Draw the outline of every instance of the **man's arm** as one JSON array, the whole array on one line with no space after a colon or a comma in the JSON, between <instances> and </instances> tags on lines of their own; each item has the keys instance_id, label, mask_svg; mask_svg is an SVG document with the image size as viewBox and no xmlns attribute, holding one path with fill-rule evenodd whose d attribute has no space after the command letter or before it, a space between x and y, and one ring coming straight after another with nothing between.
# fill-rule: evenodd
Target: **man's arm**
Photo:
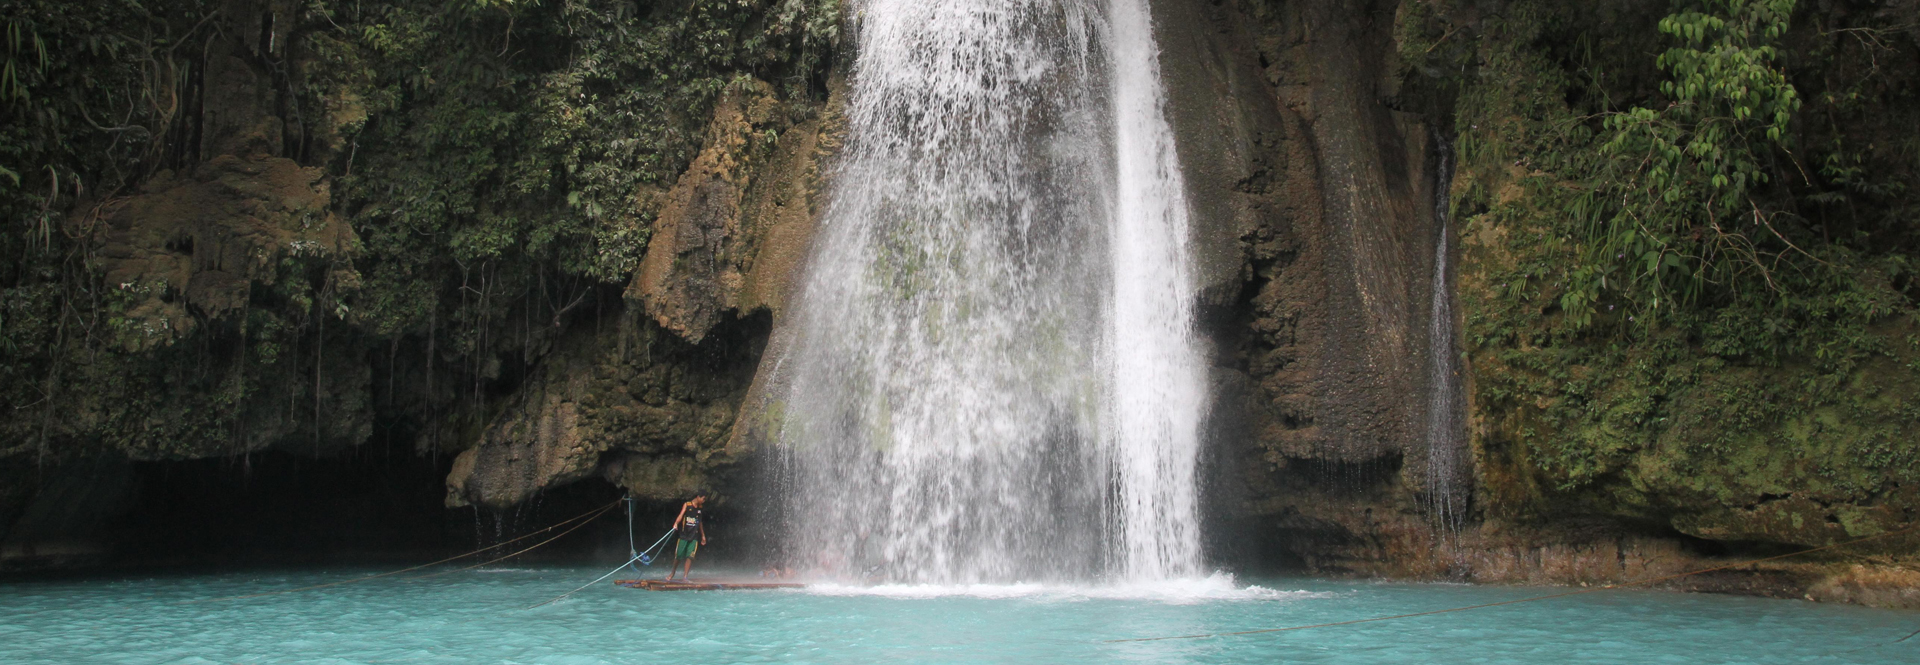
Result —
<instances>
[{"instance_id":1,"label":"man's arm","mask_svg":"<svg viewBox=\"0 0 1920 665\"><path fill-rule=\"evenodd\" d=\"M682 509L676 517L671 528L677 530L684 519L689 504L683 504Z\"/></svg>"},{"instance_id":2,"label":"man's arm","mask_svg":"<svg viewBox=\"0 0 1920 665\"><path fill-rule=\"evenodd\" d=\"M707 542L707 536L705 533L704 528L705 520L702 520L698 527L700 531L701 537L701 545L705 545Z\"/></svg>"}]
</instances>

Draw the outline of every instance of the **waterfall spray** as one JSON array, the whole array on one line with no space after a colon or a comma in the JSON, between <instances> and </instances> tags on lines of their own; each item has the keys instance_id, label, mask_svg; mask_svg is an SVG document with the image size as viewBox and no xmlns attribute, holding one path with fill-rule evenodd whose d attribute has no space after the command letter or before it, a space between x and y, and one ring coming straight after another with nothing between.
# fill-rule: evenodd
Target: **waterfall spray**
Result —
<instances>
[{"instance_id":1,"label":"waterfall spray","mask_svg":"<svg viewBox=\"0 0 1920 665\"><path fill-rule=\"evenodd\" d=\"M1116 276L1108 329L1112 331L1113 451L1120 479L1120 524L1125 573L1132 578L1154 578L1197 573L1198 553L1197 501L1194 477L1204 393L1201 363L1191 341L1194 290L1187 263L1188 220L1174 140L1164 114L1159 67L1146 0L1112 0L1111 15L1117 200L1113 215L1112 273Z\"/></svg>"},{"instance_id":2,"label":"waterfall spray","mask_svg":"<svg viewBox=\"0 0 1920 665\"><path fill-rule=\"evenodd\" d=\"M856 4L858 49L848 107L848 136L795 313L778 437L789 476L787 549L801 566L875 579L945 583L1048 579L1161 578L1198 572L1195 466L1204 384L1191 337L1193 288L1186 264L1186 208L1172 139L1164 119L1155 50L1144 0L1042 2L1035 0L869 0Z\"/></svg>"}]
</instances>

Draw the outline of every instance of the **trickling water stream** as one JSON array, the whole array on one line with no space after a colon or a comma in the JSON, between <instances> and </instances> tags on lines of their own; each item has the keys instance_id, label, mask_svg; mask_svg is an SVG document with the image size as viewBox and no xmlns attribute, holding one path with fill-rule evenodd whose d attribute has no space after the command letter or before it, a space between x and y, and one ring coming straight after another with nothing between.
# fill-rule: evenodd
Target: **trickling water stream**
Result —
<instances>
[{"instance_id":1,"label":"trickling water stream","mask_svg":"<svg viewBox=\"0 0 1920 665\"><path fill-rule=\"evenodd\" d=\"M1441 527L1457 531L1466 516L1466 442L1463 418L1465 407L1462 381L1459 374L1449 266L1451 230L1449 226L1453 155L1451 147L1436 131L1434 138L1438 151L1438 166L1434 183L1434 214L1436 233L1430 323L1429 397L1426 433L1427 487L1430 514Z\"/></svg>"},{"instance_id":2,"label":"trickling water stream","mask_svg":"<svg viewBox=\"0 0 1920 665\"><path fill-rule=\"evenodd\" d=\"M783 364L787 393L778 408L789 479L787 555L795 566L869 578L943 583L1110 577L1150 579L1196 573L1199 565L1194 469L1204 388L1191 334L1192 294L1186 261L1186 204L1161 97L1156 55L1145 0L869 0L855 4L858 51L848 109L848 137L794 320L795 339Z\"/></svg>"}]
</instances>

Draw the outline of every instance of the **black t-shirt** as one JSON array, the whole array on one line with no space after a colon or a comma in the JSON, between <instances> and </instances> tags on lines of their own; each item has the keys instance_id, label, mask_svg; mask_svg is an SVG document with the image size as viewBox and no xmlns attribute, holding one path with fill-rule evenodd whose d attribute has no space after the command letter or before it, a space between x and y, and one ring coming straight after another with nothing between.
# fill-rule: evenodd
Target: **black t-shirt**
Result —
<instances>
[{"instance_id":1,"label":"black t-shirt","mask_svg":"<svg viewBox=\"0 0 1920 665\"><path fill-rule=\"evenodd\" d=\"M695 506L688 506L685 511L683 521L679 529L679 539L698 541L701 536L701 522L703 515L703 508Z\"/></svg>"}]
</instances>

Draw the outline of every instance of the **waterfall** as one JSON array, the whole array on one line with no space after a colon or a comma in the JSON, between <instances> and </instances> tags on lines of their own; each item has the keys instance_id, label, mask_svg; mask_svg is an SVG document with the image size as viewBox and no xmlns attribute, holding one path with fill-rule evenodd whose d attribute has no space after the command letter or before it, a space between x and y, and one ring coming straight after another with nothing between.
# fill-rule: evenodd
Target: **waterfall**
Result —
<instances>
[{"instance_id":1,"label":"waterfall","mask_svg":"<svg viewBox=\"0 0 1920 665\"><path fill-rule=\"evenodd\" d=\"M1450 186L1452 179L1452 149L1436 130L1434 137L1438 158L1434 187L1436 232L1429 343L1429 395L1426 434L1429 513L1443 528L1457 530L1465 516L1466 502L1464 472L1465 442L1463 421L1464 402L1459 374L1449 266L1450 252Z\"/></svg>"},{"instance_id":2,"label":"waterfall","mask_svg":"<svg viewBox=\"0 0 1920 665\"><path fill-rule=\"evenodd\" d=\"M1122 506L1118 513L1127 576L1135 578L1152 578L1196 572L1198 531L1194 473L1204 389L1200 361L1190 340L1193 314L1192 288L1186 260L1187 211L1173 138L1164 113L1158 61L1146 0L1112 0L1111 14L1117 203L1114 208L1112 267L1115 289L1108 326L1112 332L1111 379Z\"/></svg>"},{"instance_id":3,"label":"waterfall","mask_svg":"<svg viewBox=\"0 0 1920 665\"><path fill-rule=\"evenodd\" d=\"M1167 578L1199 571L1195 468L1205 389L1201 361L1191 339L1193 286L1188 267L1186 204L1163 102L1146 0L864 0L853 7L857 43L846 139L792 320L793 340L781 362L785 393L774 407L787 482L785 555L792 565L867 579L940 583Z\"/></svg>"}]
</instances>

